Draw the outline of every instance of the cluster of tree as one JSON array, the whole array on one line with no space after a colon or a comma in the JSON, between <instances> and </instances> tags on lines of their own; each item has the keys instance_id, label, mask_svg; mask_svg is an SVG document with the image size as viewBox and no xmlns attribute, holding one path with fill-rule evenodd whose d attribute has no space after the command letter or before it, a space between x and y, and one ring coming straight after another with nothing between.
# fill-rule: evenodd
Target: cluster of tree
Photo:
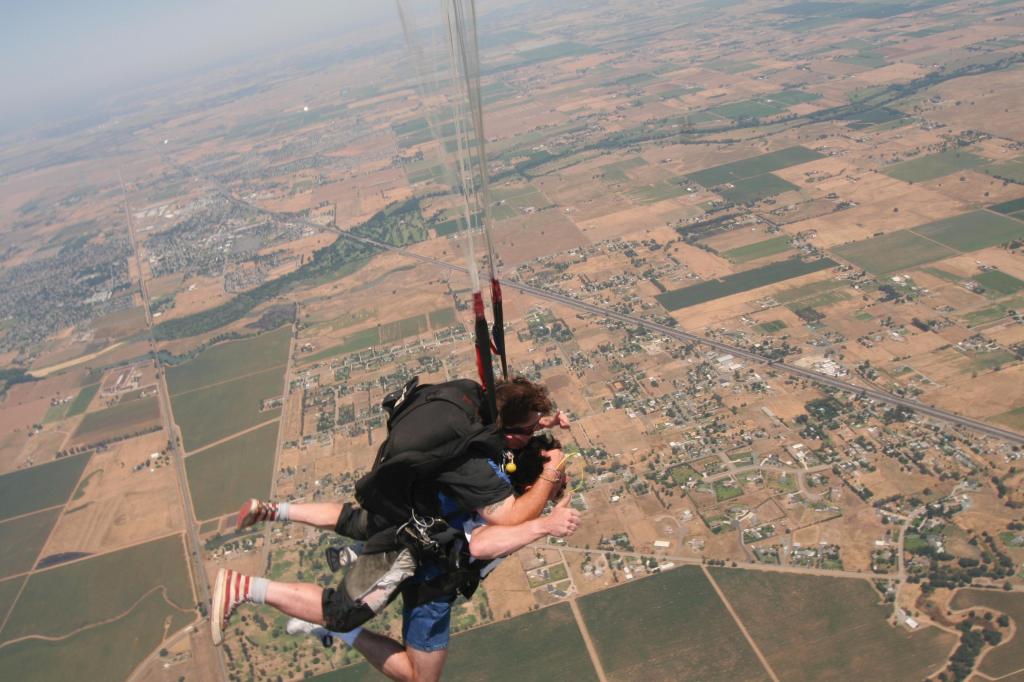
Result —
<instances>
[{"instance_id":1,"label":"cluster of tree","mask_svg":"<svg viewBox=\"0 0 1024 682\"><path fill-rule=\"evenodd\" d=\"M0 368L0 400L4 397L11 386L21 383L36 382L38 378L28 374L26 370L19 368Z\"/></svg>"}]
</instances>

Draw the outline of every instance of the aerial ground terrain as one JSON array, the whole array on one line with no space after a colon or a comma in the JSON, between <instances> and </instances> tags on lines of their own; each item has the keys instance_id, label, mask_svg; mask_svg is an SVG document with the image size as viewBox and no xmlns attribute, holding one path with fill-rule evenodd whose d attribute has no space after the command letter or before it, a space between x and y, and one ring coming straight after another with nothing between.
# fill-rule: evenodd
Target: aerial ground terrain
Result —
<instances>
[{"instance_id":1,"label":"aerial ground terrain","mask_svg":"<svg viewBox=\"0 0 1024 682\"><path fill-rule=\"evenodd\" d=\"M1024 5L1013 0L726 1L480 4L481 87L510 364L514 373L545 382L572 426L559 436L575 456L567 468L584 525L568 540L538 542L510 557L454 615L448 679L1024 681ZM220 649L212 646L207 615L212 578L221 567L332 586L322 550L339 539L298 525L259 526L235 534L232 514L247 496L287 500L348 500L385 434L380 398L416 374L426 383L474 375L471 297L459 234L460 203L444 180L453 124L429 115L395 21L394 34L346 36L290 54L150 86L104 115L6 135L0 145L0 678L16 680L380 680L355 651L284 634L285 619L266 607L241 606ZM400 635L397 604L370 627Z\"/></svg>"}]
</instances>

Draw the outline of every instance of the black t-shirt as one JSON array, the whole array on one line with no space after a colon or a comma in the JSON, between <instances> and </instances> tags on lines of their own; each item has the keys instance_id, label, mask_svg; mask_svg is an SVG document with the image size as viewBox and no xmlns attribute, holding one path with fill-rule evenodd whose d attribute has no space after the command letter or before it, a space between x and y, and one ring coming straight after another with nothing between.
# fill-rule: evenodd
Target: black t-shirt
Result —
<instances>
[{"instance_id":1,"label":"black t-shirt","mask_svg":"<svg viewBox=\"0 0 1024 682\"><path fill-rule=\"evenodd\" d=\"M475 443L469 456L458 465L439 474L436 479L439 492L461 511L471 512L502 501L514 493L512 487L505 477L498 473L500 464L501 448L500 434L483 442ZM442 497L442 511L447 514L455 510L447 507Z\"/></svg>"}]
</instances>

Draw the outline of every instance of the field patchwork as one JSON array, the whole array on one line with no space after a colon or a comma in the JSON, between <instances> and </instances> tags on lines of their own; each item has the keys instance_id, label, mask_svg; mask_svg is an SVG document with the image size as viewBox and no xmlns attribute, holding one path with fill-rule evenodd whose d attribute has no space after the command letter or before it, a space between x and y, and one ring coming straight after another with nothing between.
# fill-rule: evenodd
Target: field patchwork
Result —
<instances>
[{"instance_id":1,"label":"field patchwork","mask_svg":"<svg viewBox=\"0 0 1024 682\"><path fill-rule=\"evenodd\" d=\"M280 415L280 407L261 411L261 404L266 399L280 396L283 390L284 366L262 372L174 396L171 400L175 418L183 433L183 441L186 451L192 451L247 429L276 418Z\"/></svg>"},{"instance_id":2,"label":"field patchwork","mask_svg":"<svg viewBox=\"0 0 1024 682\"><path fill-rule=\"evenodd\" d=\"M689 680L705 682L736 680L768 680L768 675L700 568L687 566L621 586L581 597L578 603L609 680Z\"/></svg>"},{"instance_id":3,"label":"field patchwork","mask_svg":"<svg viewBox=\"0 0 1024 682\"><path fill-rule=\"evenodd\" d=\"M667 310L673 311L790 279L834 267L837 263L827 258L811 261L804 261L798 258L792 258L724 277L718 280L709 281L660 294L655 297Z\"/></svg>"},{"instance_id":4,"label":"field patchwork","mask_svg":"<svg viewBox=\"0 0 1024 682\"><path fill-rule=\"evenodd\" d=\"M55 508L0 523L0 547L4 548L0 555L0 578L31 570L40 552L61 512L61 508Z\"/></svg>"},{"instance_id":5,"label":"field patchwork","mask_svg":"<svg viewBox=\"0 0 1024 682\"><path fill-rule=\"evenodd\" d=\"M74 441L80 443L95 443L121 435L137 433L160 424L160 411L158 398L154 395L146 398L119 403L111 407L86 414L74 433Z\"/></svg>"},{"instance_id":6,"label":"field patchwork","mask_svg":"<svg viewBox=\"0 0 1024 682\"><path fill-rule=\"evenodd\" d=\"M285 326L252 338L218 344L201 352L195 359L167 369L166 376L169 391L172 396L181 393L285 364L291 336L291 326Z\"/></svg>"},{"instance_id":7,"label":"field patchwork","mask_svg":"<svg viewBox=\"0 0 1024 682\"><path fill-rule=\"evenodd\" d=\"M274 422L188 457L184 460L197 519L204 520L236 510L244 500L250 497L264 497L269 494L272 477L278 428L278 423Z\"/></svg>"},{"instance_id":8,"label":"field patchwork","mask_svg":"<svg viewBox=\"0 0 1024 682\"><path fill-rule=\"evenodd\" d=\"M789 249L789 236L778 236L722 252L721 255L734 263L744 263L780 253Z\"/></svg>"},{"instance_id":9,"label":"field patchwork","mask_svg":"<svg viewBox=\"0 0 1024 682\"><path fill-rule=\"evenodd\" d=\"M885 168L883 172L892 177L909 182L921 182L945 176L961 170L973 169L988 163L987 159L969 152L954 150L948 150L941 152L899 163Z\"/></svg>"},{"instance_id":10,"label":"field patchwork","mask_svg":"<svg viewBox=\"0 0 1024 682\"><path fill-rule=\"evenodd\" d=\"M886 621L892 610L880 604L877 592L865 580L711 568L713 576L780 679L789 681L902 680L921 680L943 666L956 639L954 635L929 627L913 633L890 626Z\"/></svg>"},{"instance_id":11,"label":"field patchwork","mask_svg":"<svg viewBox=\"0 0 1024 682\"><path fill-rule=\"evenodd\" d=\"M0 520L6 519L37 511L65 503L78 481L91 455L87 453L57 460L53 462L17 471L0 477Z\"/></svg>"}]
</instances>

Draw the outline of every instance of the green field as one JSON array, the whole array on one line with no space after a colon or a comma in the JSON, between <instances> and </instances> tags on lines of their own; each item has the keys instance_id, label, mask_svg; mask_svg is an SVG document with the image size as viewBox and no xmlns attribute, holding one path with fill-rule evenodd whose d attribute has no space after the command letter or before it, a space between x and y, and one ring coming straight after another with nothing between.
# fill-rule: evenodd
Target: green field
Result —
<instances>
[{"instance_id":1,"label":"green field","mask_svg":"<svg viewBox=\"0 0 1024 682\"><path fill-rule=\"evenodd\" d=\"M280 408L260 412L261 400L282 395L284 366L270 370L172 397L172 407L177 424L181 427L185 450L191 451L280 416Z\"/></svg>"},{"instance_id":2,"label":"green field","mask_svg":"<svg viewBox=\"0 0 1024 682\"><path fill-rule=\"evenodd\" d=\"M701 67L731 74L739 73L757 68L759 65L754 62L723 59L717 59L702 63Z\"/></svg>"},{"instance_id":3,"label":"green field","mask_svg":"<svg viewBox=\"0 0 1024 682\"><path fill-rule=\"evenodd\" d=\"M627 191L628 196L636 203L646 205L689 194L685 180L681 178L674 178L669 180L663 180L650 185L635 187Z\"/></svg>"},{"instance_id":4,"label":"green field","mask_svg":"<svg viewBox=\"0 0 1024 682\"><path fill-rule=\"evenodd\" d=\"M0 476L0 520L6 519L66 503L91 456L87 453L57 460L53 462L16 471L12 473Z\"/></svg>"},{"instance_id":5,"label":"green field","mask_svg":"<svg viewBox=\"0 0 1024 682\"><path fill-rule=\"evenodd\" d=\"M457 320L454 308L446 307L430 312L428 316L431 328L435 330L443 329L451 326L455 324Z\"/></svg>"},{"instance_id":6,"label":"green field","mask_svg":"<svg viewBox=\"0 0 1024 682\"><path fill-rule=\"evenodd\" d=\"M453 637L443 679L473 682L577 682L596 681L597 677L568 604L563 603L477 629ZM387 679L363 663L312 678L319 682L353 682Z\"/></svg>"},{"instance_id":7,"label":"green field","mask_svg":"<svg viewBox=\"0 0 1024 682\"><path fill-rule=\"evenodd\" d=\"M1020 183L1024 183L1024 157L1019 157L1012 160L991 164L981 169L984 172L995 177L1008 179Z\"/></svg>"},{"instance_id":8,"label":"green field","mask_svg":"<svg viewBox=\"0 0 1024 682\"><path fill-rule=\"evenodd\" d=\"M867 580L795 575L757 571L711 569L713 576L780 679L789 681L920 680L944 665L955 640L954 635L931 627L912 634L887 624L892 608L878 604L878 594Z\"/></svg>"},{"instance_id":9,"label":"green field","mask_svg":"<svg viewBox=\"0 0 1024 682\"><path fill-rule=\"evenodd\" d=\"M957 250L967 252L998 245L1024 236L1024 222L989 211L978 210L913 228L914 233L927 237Z\"/></svg>"},{"instance_id":10,"label":"green field","mask_svg":"<svg viewBox=\"0 0 1024 682\"><path fill-rule=\"evenodd\" d=\"M71 417L76 416L85 412L93 398L99 390L101 384L97 383L83 387L76 396L69 404L65 417Z\"/></svg>"},{"instance_id":11,"label":"green field","mask_svg":"<svg viewBox=\"0 0 1024 682\"><path fill-rule=\"evenodd\" d=\"M988 163L987 159L971 153L957 150L948 150L941 152L899 163L886 167L883 172L892 177L909 182L921 182L945 176L961 170L976 168Z\"/></svg>"},{"instance_id":12,"label":"green field","mask_svg":"<svg viewBox=\"0 0 1024 682\"><path fill-rule=\"evenodd\" d=\"M742 488L738 485L727 485L725 481L715 481L713 487L716 498L717 501L722 502L739 496L743 494Z\"/></svg>"},{"instance_id":13,"label":"green field","mask_svg":"<svg viewBox=\"0 0 1024 682\"><path fill-rule=\"evenodd\" d=\"M956 255L954 251L909 231L904 230L836 247L831 251L858 267L873 274L880 275L928 263Z\"/></svg>"},{"instance_id":14,"label":"green field","mask_svg":"<svg viewBox=\"0 0 1024 682\"><path fill-rule=\"evenodd\" d=\"M980 589L959 589L949 604L954 609L964 609L978 607L985 607L1008 615L1013 621L1017 628L1015 636L1009 640L1004 639L1002 643L985 655L978 670L992 678L998 678L1020 670L1024 665L1024 594Z\"/></svg>"},{"instance_id":15,"label":"green field","mask_svg":"<svg viewBox=\"0 0 1024 682\"><path fill-rule=\"evenodd\" d=\"M776 103L781 104L787 107L802 103L814 101L821 99L822 95L815 93L809 93L798 90L788 90L764 96L765 101L772 103Z\"/></svg>"},{"instance_id":16,"label":"green field","mask_svg":"<svg viewBox=\"0 0 1024 682\"><path fill-rule=\"evenodd\" d=\"M156 395L141 399L117 404L111 407L86 414L73 435L77 442L91 442L91 439L112 437L117 435L134 433L160 419L159 401Z\"/></svg>"},{"instance_id":17,"label":"green field","mask_svg":"<svg viewBox=\"0 0 1024 682\"><path fill-rule=\"evenodd\" d=\"M32 568L52 528L61 512L61 508L56 508L0 523L0 547L5 548L0 554L0 578L27 571Z\"/></svg>"},{"instance_id":18,"label":"green field","mask_svg":"<svg viewBox=\"0 0 1024 682\"><path fill-rule=\"evenodd\" d=\"M0 667L9 680L31 680L43 682L63 682L69 680L123 680L128 678L133 670L158 647L163 639L165 625L169 625L169 633L179 630L193 620L194 612L184 612L171 609L157 591L145 597L126 615L118 620L93 627L59 641L25 640L0 649Z\"/></svg>"},{"instance_id":19,"label":"green field","mask_svg":"<svg viewBox=\"0 0 1024 682\"><path fill-rule=\"evenodd\" d=\"M578 604L609 680L690 680L704 682L769 679L755 655L699 567L685 566L665 573L581 597Z\"/></svg>"},{"instance_id":20,"label":"green field","mask_svg":"<svg viewBox=\"0 0 1024 682\"><path fill-rule=\"evenodd\" d=\"M945 281L954 283L958 283L963 280L963 277L936 267L923 267L922 271Z\"/></svg>"},{"instance_id":21,"label":"green field","mask_svg":"<svg viewBox=\"0 0 1024 682\"><path fill-rule=\"evenodd\" d=\"M804 261L794 258L769 264L762 267L727 276L719 280L709 281L661 294L655 297L667 310L672 311L724 297L833 267L837 264L828 258L811 261Z\"/></svg>"},{"instance_id":22,"label":"green field","mask_svg":"<svg viewBox=\"0 0 1024 682\"><path fill-rule=\"evenodd\" d=\"M821 154L800 146L793 146L785 149L706 169L690 174L689 179L705 187L711 187L768 173L821 158Z\"/></svg>"},{"instance_id":23,"label":"green field","mask_svg":"<svg viewBox=\"0 0 1024 682\"><path fill-rule=\"evenodd\" d=\"M606 180L614 182L625 182L629 179L625 171L632 169L645 166L648 164L643 158L637 157L603 165L599 169Z\"/></svg>"},{"instance_id":24,"label":"green field","mask_svg":"<svg viewBox=\"0 0 1024 682\"><path fill-rule=\"evenodd\" d=\"M783 320L773 320L757 325L757 328L764 333L775 333L788 327Z\"/></svg>"},{"instance_id":25,"label":"green field","mask_svg":"<svg viewBox=\"0 0 1024 682\"><path fill-rule=\"evenodd\" d=\"M735 263L744 263L764 257L781 253L789 249L789 236L778 236L722 252L722 256Z\"/></svg>"},{"instance_id":26,"label":"green field","mask_svg":"<svg viewBox=\"0 0 1024 682\"><path fill-rule=\"evenodd\" d=\"M992 420L1024 433L1024 406L993 416Z\"/></svg>"},{"instance_id":27,"label":"green field","mask_svg":"<svg viewBox=\"0 0 1024 682\"><path fill-rule=\"evenodd\" d=\"M771 173L766 173L752 177L734 181L731 188L720 188L715 191L730 202L742 204L756 201L785 192L798 190L797 186Z\"/></svg>"},{"instance_id":28,"label":"green field","mask_svg":"<svg viewBox=\"0 0 1024 682\"><path fill-rule=\"evenodd\" d=\"M291 326L284 327L250 338L218 344L203 351L193 360L167 369L166 377L170 394L174 395L281 365L286 363L291 334Z\"/></svg>"},{"instance_id":29,"label":"green field","mask_svg":"<svg viewBox=\"0 0 1024 682\"><path fill-rule=\"evenodd\" d=\"M712 107L706 110L716 115L735 120L758 117L769 117L785 111L786 105L781 105L761 99L751 99Z\"/></svg>"},{"instance_id":30,"label":"green field","mask_svg":"<svg viewBox=\"0 0 1024 682\"><path fill-rule=\"evenodd\" d=\"M270 491L279 422L274 422L186 458L186 470L197 519L203 520L234 511L249 497L265 497Z\"/></svg>"},{"instance_id":31,"label":"green field","mask_svg":"<svg viewBox=\"0 0 1024 682\"><path fill-rule=\"evenodd\" d=\"M426 314L420 314L381 325L379 329L380 342L383 344L389 344L411 336L415 336L428 330L428 322Z\"/></svg>"},{"instance_id":32,"label":"green field","mask_svg":"<svg viewBox=\"0 0 1024 682\"><path fill-rule=\"evenodd\" d=\"M0 635L6 640L31 635L59 637L94 623L115 618L129 609L142 597L155 588L163 586L170 601L185 610L185 622L192 621L194 600L181 535L177 534L165 538L32 574ZM162 609L169 614L177 612L161 599Z\"/></svg>"},{"instance_id":33,"label":"green field","mask_svg":"<svg viewBox=\"0 0 1024 682\"><path fill-rule=\"evenodd\" d=\"M15 600L25 579L24 577L5 580L0 582L0 619L4 618ZM3 657L0 657L1 662Z\"/></svg>"},{"instance_id":34,"label":"green field","mask_svg":"<svg viewBox=\"0 0 1024 682\"><path fill-rule=\"evenodd\" d=\"M844 288L848 285L844 282L829 279L829 280L818 281L780 291L774 297L779 303L786 304L814 297L815 298L834 292L837 289Z\"/></svg>"},{"instance_id":35,"label":"green field","mask_svg":"<svg viewBox=\"0 0 1024 682\"><path fill-rule=\"evenodd\" d=\"M998 270L991 270L973 277L973 279L987 289L995 292L1001 295L1010 295L1024 290L1024 281Z\"/></svg>"},{"instance_id":36,"label":"green field","mask_svg":"<svg viewBox=\"0 0 1024 682\"><path fill-rule=\"evenodd\" d=\"M1016 214L1024 211L1024 197L1012 200L989 206L988 209L1005 215Z\"/></svg>"},{"instance_id":37,"label":"green field","mask_svg":"<svg viewBox=\"0 0 1024 682\"><path fill-rule=\"evenodd\" d=\"M344 341L340 344L332 346L302 358L302 363L316 362L339 355L364 350L380 343L378 329L374 327L356 332L345 337Z\"/></svg>"}]
</instances>

